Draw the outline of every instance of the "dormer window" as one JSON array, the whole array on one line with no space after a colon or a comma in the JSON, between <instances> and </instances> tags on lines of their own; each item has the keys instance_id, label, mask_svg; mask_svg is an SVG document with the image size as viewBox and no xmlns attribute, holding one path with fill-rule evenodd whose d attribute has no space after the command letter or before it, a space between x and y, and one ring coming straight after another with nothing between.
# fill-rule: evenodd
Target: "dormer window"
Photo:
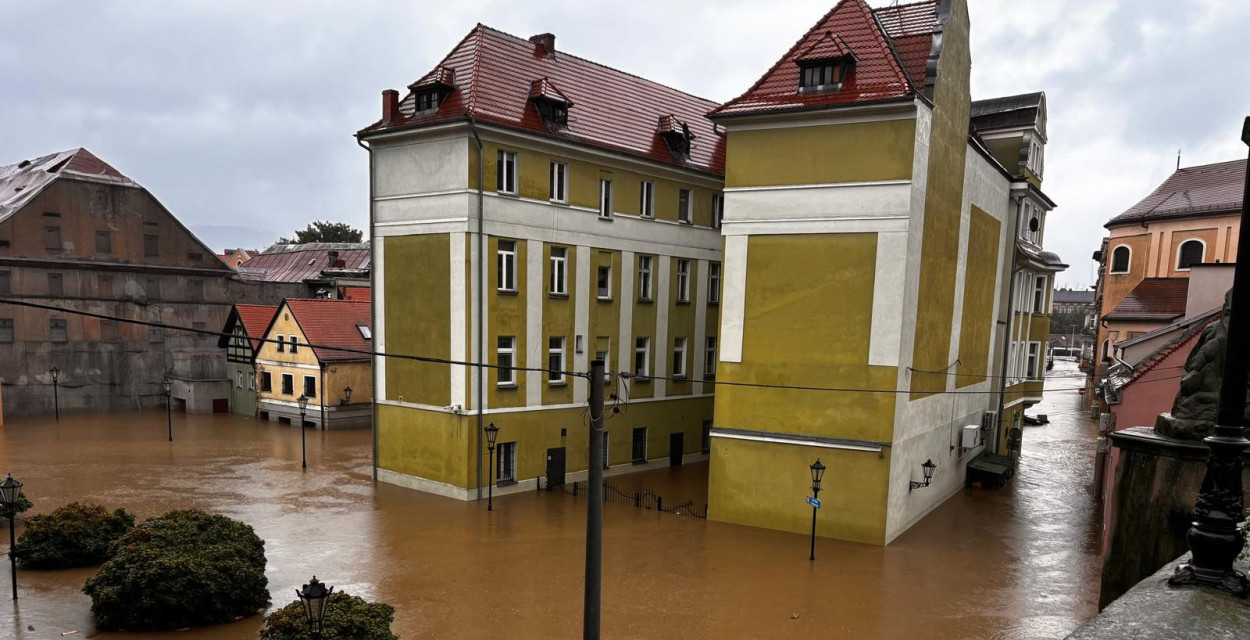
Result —
<instances>
[{"instance_id":1,"label":"dormer window","mask_svg":"<svg viewBox=\"0 0 1250 640\"><path fill-rule=\"evenodd\" d=\"M414 101L413 108L415 114L427 114L436 111L455 87L455 70L447 67L438 67L423 79L409 86L413 93Z\"/></svg>"},{"instance_id":2,"label":"dormer window","mask_svg":"<svg viewBox=\"0 0 1250 640\"><path fill-rule=\"evenodd\" d=\"M856 59L853 53L840 38L827 31L795 60L800 69L798 93L813 93L839 90Z\"/></svg>"},{"instance_id":3,"label":"dormer window","mask_svg":"<svg viewBox=\"0 0 1250 640\"><path fill-rule=\"evenodd\" d=\"M573 105L572 101L555 86L546 76L532 82L529 98L534 104L546 126L551 129L562 129L567 127L569 110Z\"/></svg>"},{"instance_id":4,"label":"dormer window","mask_svg":"<svg viewBox=\"0 0 1250 640\"><path fill-rule=\"evenodd\" d=\"M421 92L416 94L416 112L422 113L436 110L439 106L440 102L440 91L436 89Z\"/></svg>"},{"instance_id":5,"label":"dormer window","mask_svg":"<svg viewBox=\"0 0 1250 640\"><path fill-rule=\"evenodd\" d=\"M566 104L550 100L542 99L536 101L536 105L544 121L550 126L563 127L567 126L568 122L568 108Z\"/></svg>"},{"instance_id":6,"label":"dormer window","mask_svg":"<svg viewBox=\"0 0 1250 640\"><path fill-rule=\"evenodd\" d=\"M693 141L695 137L690 130L688 124L679 120L673 115L665 115L660 118L658 130L659 134L668 147L670 151L677 159L684 161L689 158Z\"/></svg>"}]
</instances>

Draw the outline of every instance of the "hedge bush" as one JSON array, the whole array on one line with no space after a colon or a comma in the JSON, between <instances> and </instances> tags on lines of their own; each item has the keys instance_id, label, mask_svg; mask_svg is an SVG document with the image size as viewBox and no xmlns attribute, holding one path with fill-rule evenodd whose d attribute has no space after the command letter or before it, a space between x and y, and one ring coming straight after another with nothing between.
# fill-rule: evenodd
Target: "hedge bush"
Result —
<instances>
[{"instance_id":1,"label":"hedge bush","mask_svg":"<svg viewBox=\"0 0 1250 640\"><path fill-rule=\"evenodd\" d=\"M27 568L54 569L97 565L108 559L110 545L134 527L135 517L121 509L110 512L101 505L73 502L50 513L33 516L27 520L25 529L18 540L13 552L19 564Z\"/></svg>"},{"instance_id":2,"label":"hedge bush","mask_svg":"<svg viewBox=\"0 0 1250 640\"><path fill-rule=\"evenodd\" d=\"M375 640L397 640L398 636L391 631L395 608L385 603L370 603L359 597L336 591L330 597L323 621L323 636L328 639ZM307 623L301 603L297 600L271 613L266 620L259 634L260 640L312 640L307 630Z\"/></svg>"},{"instance_id":3,"label":"hedge bush","mask_svg":"<svg viewBox=\"0 0 1250 640\"><path fill-rule=\"evenodd\" d=\"M225 517L196 510L178 510L144 521L114 543L111 557L96 576L88 580L83 590L92 600L92 611L101 630L165 630L230 622L241 616L251 615L270 604L265 567L264 543L249 525Z\"/></svg>"},{"instance_id":4,"label":"hedge bush","mask_svg":"<svg viewBox=\"0 0 1250 640\"><path fill-rule=\"evenodd\" d=\"M19 491L17 502L16 513L22 513L33 507L33 505L23 492Z\"/></svg>"}]
</instances>

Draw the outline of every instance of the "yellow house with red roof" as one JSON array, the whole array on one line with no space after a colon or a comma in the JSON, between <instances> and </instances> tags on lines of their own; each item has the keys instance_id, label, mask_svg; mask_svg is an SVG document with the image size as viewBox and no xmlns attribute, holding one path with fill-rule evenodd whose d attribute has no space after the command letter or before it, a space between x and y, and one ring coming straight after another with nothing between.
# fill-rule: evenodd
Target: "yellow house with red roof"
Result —
<instances>
[{"instance_id":1,"label":"yellow house with red roof","mask_svg":"<svg viewBox=\"0 0 1250 640\"><path fill-rule=\"evenodd\" d=\"M256 352L255 363L258 380L258 414L259 418L317 428L330 429L370 427L372 420L372 405L370 305L366 302L324 299L286 299L279 305L263 335L263 340ZM298 400L303 397L308 400L302 416Z\"/></svg>"}]
</instances>

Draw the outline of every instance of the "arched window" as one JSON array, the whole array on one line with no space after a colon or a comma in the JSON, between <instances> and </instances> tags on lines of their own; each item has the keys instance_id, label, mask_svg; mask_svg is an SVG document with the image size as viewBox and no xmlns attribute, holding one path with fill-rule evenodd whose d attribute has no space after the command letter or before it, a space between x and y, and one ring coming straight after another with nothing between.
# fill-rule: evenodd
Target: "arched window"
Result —
<instances>
[{"instance_id":1,"label":"arched window","mask_svg":"<svg viewBox=\"0 0 1250 640\"><path fill-rule=\"evenodd\" d=\"M1129 272L1130 267L1131 249L1125 245L1120 245L1115 248L1112 255L1112 260L1111 273L1116 274Z\"/></svg>"},{"instance_id":2,"label":"arched window","mask_svg":"<svg viewBox=\"0 0 1250 640\"><path fill-rule=\"evenodd\" d=\"M1202 263L1204 258L1204 253L1205 247L1203 241L1196 239L1191 239L1181 243L1178 253L1177 270L1189 270L1193 265Z\"/></svg>"}]
</instances>

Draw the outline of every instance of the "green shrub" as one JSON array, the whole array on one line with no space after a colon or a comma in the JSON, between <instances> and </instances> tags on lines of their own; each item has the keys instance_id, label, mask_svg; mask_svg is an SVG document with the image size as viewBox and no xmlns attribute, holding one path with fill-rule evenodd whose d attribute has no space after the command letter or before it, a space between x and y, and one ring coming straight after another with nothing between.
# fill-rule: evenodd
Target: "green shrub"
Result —
<instances>
[{"instance_id":1,"label":"green shrub","mask_svg":"<svg viewBox=\"0 0 1250 640\"><path fill-rule=\"evenodd\" d=\"M74 502L47 514L36 515L27 520L25 529L12 552L23 567L39 569L54 569L95 565L108 559L110 544L134 527L135 517L120 508L110 513L104 506Z\"/></svg>"},{"instance_id":2,"label":"green shrub","mask_svg":"<svg viewBox=\"0 0 1250 640\"><path fill-rule=\"evenodd\" d=\"M16 513L22 513L33 507L33 505L29 499L25 496L24 492L19 491L17 503Z\"/></svg>"},{"instance_id":3,"label":"green shrub","mask_svg":"<svg viewBox=\"0 0 1250 640\"><path fill-rule=\"evenodd\" d=\"M323 621L323 636L328 639L377 640L397 640L398 636L390 631L395 609L388 604L367 602L361 598L341 592L336 592L331 595ZM260 640L312 640L307 630L307 622L300 602L297 600L271 613L266 620L259 634Z\"/></svg>"},{"instance_id":4,"label":"green shrub","mask_svg":"<svg viewBox=\"0 0 1250 640\"><path fill-rule=\"evenodd\" d=\"M97 575L87 581L83 591L92 598L92 609L100 629L163 630L230 622L241 616L252 615L269 604L265 566L264 543L249 525L218 515L212 515L196 510L179 510L144 521L114 543L111 556Z\"/></svg>"}]
</instances>

